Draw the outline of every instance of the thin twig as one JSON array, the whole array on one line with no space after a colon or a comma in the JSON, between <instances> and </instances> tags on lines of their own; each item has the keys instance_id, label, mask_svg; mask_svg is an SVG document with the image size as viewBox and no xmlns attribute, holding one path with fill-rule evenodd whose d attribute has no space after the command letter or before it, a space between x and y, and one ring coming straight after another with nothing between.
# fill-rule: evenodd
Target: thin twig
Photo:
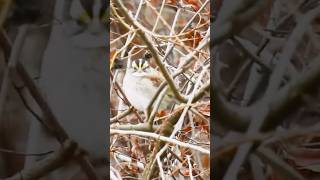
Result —
<instances>
[{"instance_id":1,"label":"thin twig","mask_svg":"<svg viewBox=\"0 0 320 180\"><path fill-rule=\"evenodd\" d=\"M36 164L28 169L23 170L17 174L11 177L2 180L22 180L20 179L27 180L31 180L38 179L44 176L50 172L60 167L60 166L64 165L65 162L68 162L73 155L76 151L77 147L77 143L70 141L66 141L61 148L61 149L51 155L45 159L36 163Z\"/></svg>"},{"instance_id":2,"label":"thin twig","mask_svg":"<svg viewBox=\"0 0 320 180\"><path fill-rule=\"evenodd\" d=\"M12 52L8 61L8 65L5 69L1 86L0 95L0 117L2 117L2 112L3 114L5 102L7 98L9 86L10 84L10 76L13 72L18 61L22 47L23 47L26 36L28 30L28 26L26 25L24 25L20 27L19 30L17 37L12 48Z\"/></svg>"},{"instance_id":3,"label":"thin twig","mask_svg":"<svg viewBox=\"0 0 320 180\"><path fill-rule=\"evenodd\" d=\"M189 172L190 180L193 180L194 178L192 174L192 168L193 170L191 163L191 159L189 155L187 155L187 157L189 168Z\"/></svg>"},{"instance_id":4,"label":"thin twig","mask_svg":"<svg viewBox=\"0 0 320 180\"><path fill-rule=\"evenodd\" d=\"M257 156L258 156L263 160L269 164L270 164L271 167L280 174L286 179L297 180L304 180L305 178L297 171L292 167L285 162L270 149L265 147L259 147L256 151Z\"/></svg>"},{"instance_id":5,"label":"thin twig","mask_svg":"<svg viewBox=\"0 0 320 180\"><path fill-rule=\"evenodd\" d=\"M119 114L116 116L110 119L110 124L112 124L119 121L119 120L123 118L132 112L133 108L131 105L129 108L120 114Z\"/></svg>"},{"instance_id":6,"label":"thin twig","mask_svg":"<svg viewBox=\"0 0 320 180\"><path fill-rule=\"evenodd\" d=\"M177 145L195 150L201 152L205 154L210 154L210 150L205 149L199 146L182 142L175 139L170 138L153 133L140 131L128 131L124 130L110 129L110 134L120 134L125 135L123 134L130 135L137 135L141 136L150 137L163 141Z\"/></svg>"},{"instance_id":7,"label":"thin twig","mask_svg":"<svg viewBox=\"0 0 320 180\"><path fill-rule=\"evenodd\" d=\"M0 147L0 152L2 153L14 155L19 156L45 156L50 154L54 152L54 151L43 152L39 153L31 153L19 152L12 150L1 148Z\"/></svg>"}]
</instances>

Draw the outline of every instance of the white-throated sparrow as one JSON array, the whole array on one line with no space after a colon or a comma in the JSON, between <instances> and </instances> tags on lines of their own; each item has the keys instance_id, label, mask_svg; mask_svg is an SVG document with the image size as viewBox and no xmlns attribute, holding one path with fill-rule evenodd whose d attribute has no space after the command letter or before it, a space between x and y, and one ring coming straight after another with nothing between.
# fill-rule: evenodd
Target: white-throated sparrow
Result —
<instances>
[{"instance_id":1,"label":"white-throated sparrow","mask_svg":"<svg viewBox=\"0 0 320 180\"><path fill-rule=\"evenodd\" d=\"M157 90L160 85L164 80L164 79L161 73L157 71L149 65L148 60L152 57L147 52L144 57L133 61L128 67L125 74L123 82L123 88L126 95L130 103L138 110L143 111L147 114L146 110L151 100L155 94ZM164 110L168 108L173 103L173 99L168 90L162 101L159 107L159 110Z\"/></svg>"},{"instance_id":2,"label":"white-throated sparrow","mask_svg":"<svg viewBox=\"0 0 320 180\"><path fill-rule=\"evenodd\" d=\"M106 71L107 63L105 59L107 51L104 35L105 28L103 18L103 14L108 14L106 4L106 2L94 0L74 0L71 3L69 20L64 20L60 23L53 23L50 27L50 37L45 50L41 64L41 77L39 81L39 85L53 113L57 118L62 127L66 130L70 138L77 142L80 146L88 152L90 158L97 159L105 156L105 144L107 135L105 118L107 117L107 111L105 106L108 102L106 96ZM61 147L56 140L43 124L32 120L29 131L28 152L37 152L57 150ZM79 172L77 162L70 162L62 167L58 170L47 175L42 179L72 179L73 175ZM55 2L54 15L55 19L63 19L65 12L65 0L59 0ZM27 156L25 163L25 167L33 167L35 163L39 160L39 156ZM83 22L82 14L88 14L90 18Z\"/></svg>"}]
</instances>

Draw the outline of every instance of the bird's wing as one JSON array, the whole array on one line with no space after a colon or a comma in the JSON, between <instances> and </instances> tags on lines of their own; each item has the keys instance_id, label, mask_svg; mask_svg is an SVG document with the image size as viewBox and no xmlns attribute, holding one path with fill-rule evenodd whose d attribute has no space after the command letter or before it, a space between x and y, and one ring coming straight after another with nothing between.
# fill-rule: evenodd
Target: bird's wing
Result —
<instances>
[{"instance_id":1,"label":"bird's wing","mask_svg":"<svg viewBox=\"0 0 320 180\"><path fill-rule=\"evenodd\" d=\"M158 87L160 86L164 79L158 76L150 75L148 75L147 78L152 82L153 86Z\"/></svg>"},{"instance_id":2,"label":"bird's wing","mask_svg":"<svg viewBox=\"0 0 320 180\"><path fill-rule=\"evenodd\" d=\"M152 82L153 86L158 87L162 84L161 83L165 81L165 79L160 72L156 71L153 72L145 76ZM174 95L171 89L169 87L167 91L167 96L171 98L175 96Z\"/></svg>"},{"instance_id":3,"label":"bird's wing","mask_svg":"<svg viewBox=\"0 0 320 180\"><path fill-rule=\"evenodd\" d=\"M151 73L147 74L149 75L144 76L149 79L155 87L159 87L164 80L165 80L161 73L156 71L155 71Z\"/></svg>"}]
</instances>

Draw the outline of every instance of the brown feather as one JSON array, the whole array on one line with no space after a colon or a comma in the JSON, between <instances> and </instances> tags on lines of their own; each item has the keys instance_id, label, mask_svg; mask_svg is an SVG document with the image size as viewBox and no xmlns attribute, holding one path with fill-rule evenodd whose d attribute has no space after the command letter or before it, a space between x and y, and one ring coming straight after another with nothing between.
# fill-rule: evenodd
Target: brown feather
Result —
<instances>
[{"instance_id":1,"label":"brown feather","mask_svg":"<svg viewBox=\"0 0 320 180\"><path fill-rule=\"evenodd\" d=\"M146 76L146 78L150 79L152 81L153 85L157 87L161 85L160 84L164 81L164 79L161 73L157 72L158 73L153 73L149 75Z\"/></svg>"}]
</instances>

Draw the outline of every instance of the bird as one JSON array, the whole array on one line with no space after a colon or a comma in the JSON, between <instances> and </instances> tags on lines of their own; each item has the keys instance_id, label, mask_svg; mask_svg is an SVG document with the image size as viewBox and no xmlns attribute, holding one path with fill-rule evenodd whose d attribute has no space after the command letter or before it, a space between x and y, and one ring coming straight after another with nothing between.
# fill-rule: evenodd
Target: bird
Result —
<instances>
[{"instance_id":1,"label":"bird","mask_svg":"<svg viewBox=\"0 0 320 180\"><path fill-rule=\"evenodd\" d=\"M150 66L149 62L152 57L151 53L145 53L144 57L133 60L127 67L123 81L123 89L126 96L132 106L138 110L144 112L147 119L150 112L147 111L148 106L150 103L153 97L156 93L161 83L165 80L161 73L152 67ZM158 111L164 111L171 107L169 105L173 105L174 101L173 94L168 88L165 95L160 104Z\"/></svg>"},{"instance_id":2,"label":"bird","mask_svg":"<svg viewBox=\"0 0 320 180\"><path fill-rule=\"evenodd\" d=\"M61 125L66 131L71 139L77 142L79 146L88 152L90 159L104 160L106 156L106 151L107 123L105 120L108 116L106 89L107 89L107 62L105 59L107 55L106 43L106 23L104 15L107 15L107 2L103 0L72 0L69 12L70 18L59 23L53 23L51 29L50 35L46 49L43 54L41 65L41 76L39 80L39 86L54 115L55 115ZM32 121L31 127L29 133L29 139L28 152L38 152L56 150L61 147L53 136L37 121ZM54 172L47 175L43 179L71 179L79 170L79 165L75 162L70 162ZM63 19L67 0L57 0L54 10L54 15L56 19ZM32 167L41 157L36 157L30 156L26 162L24 167ZM100 163L93 165L96 167L101 165Z\"/></svg>"}]
</instances>

